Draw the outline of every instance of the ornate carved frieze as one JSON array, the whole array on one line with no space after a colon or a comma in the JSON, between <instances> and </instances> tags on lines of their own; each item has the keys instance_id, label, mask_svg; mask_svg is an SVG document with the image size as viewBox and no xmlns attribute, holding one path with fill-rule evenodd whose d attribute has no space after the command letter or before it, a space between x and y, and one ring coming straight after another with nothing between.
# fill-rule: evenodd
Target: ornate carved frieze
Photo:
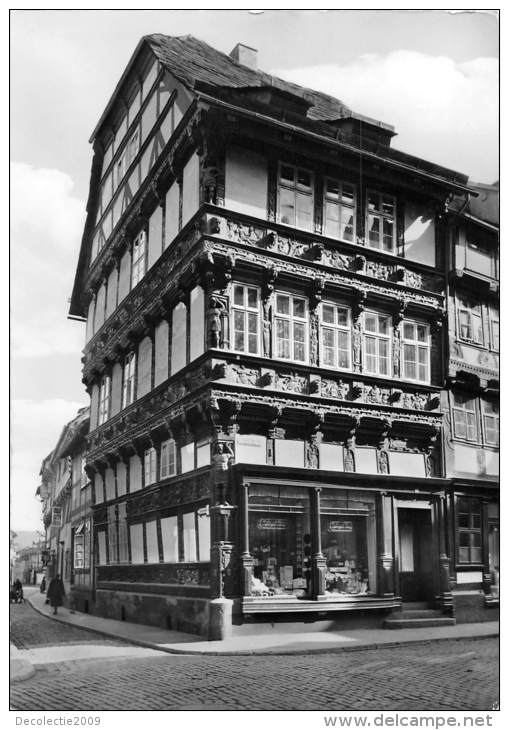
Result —
<instances>
[{"instance_id":1,"label":"ornate carved frieze","mask_svg":"<svg viewBox=\"0 0 509 730\"><path fill-rule=\"evenodd\" d=\"M157 489L143 490L128 496L126 503L126 512L129 521L142 517L152 512L159 512L167 508L174 507L191 502L210 498L211 482L210 475L203 473L190 478L172 481Z\"/></svg>"},{"instance_id":2,"label":"ornate carved frieze","mask_svg":"<svg viewBox=\"0 0 509 730\"><path fill-rule=\"evenodd\" d=\"M83 362L83 378L88 379L93 370L103 371L103 358L118 359L115 349L119 344L122 350L128 349L131 345L130 341L140 337L146 328L148 318L157 319L161 312L166 310L172 299L178 299L181 278L191 275L195 271L199 253L198 249L191 255L191 250L200 237L200 233L193 229L177 246L178 251L170 251L158 265L149 271L134 291L122 301L116 311L85 347ZM174 265L179 258L179 263ZM172 253L174 258L168 255Z\"/></svg>"},{"instance_id":3,"label":"ornate carved frieze","mask_svg":"<svg viewBox=\"0 0 509 730\"><path fill-rule=\"evenodd\" d=\"M379 419L384 423L389 416L395 421L407 422L417 426L424 426L429 430L441 428L442 416L431 412L423 411L390 410L381 406L375 408L366 404L360 405L344 403L336 404L325 401L315 401L297 400L291 397L279 396L273 393L269 397L261 391L246 393L213 388L212 394L217 399L226 400L234 398L242 403L246 402L252 405L258 405L266 408L269 403L278 413L285 409L300 410L304 412L315 411L317 407L324 411L324 415L334 415L350 417L353 421L357 421L363 417L368 417L372 419Z\"/></svg>"},{"instance_id":4,"label":"ornate carved frieze","mask_svg":"<svg viewBox=\"0 0 509 730\"><path fill-rule=\"evenodd\" d=\"M217 217L219 230L217 234L230 241L299 259L310 260L334 269L351 271L382 281L396 283L414 289L438 293L444 292L444 278L438 275L412 269L412 264L403 259L397 259L394 264L369 258L370 250L364 247L362 255L352 251L339 242L333 245L325 241L311 241L298 239L294 233L288 234L259 225L251 224L229 218Z\"/></svg>"},{"instance_id":5,"label":"ornate carved frieze","mask_svg":"<svg viewBox=\"0 0 509 730\"><path fill-rule=\"evenodd\" d=\"M281 391L328 398L336 400L372 404L419 411L438 409L439 404L434 393L421 392L402 390L401 386L396 387L347 380L331 375L327 377L311 373L303 374L279 368L248 367L237 363L225 363L216 366L212 376L214 380L224 380L231 384Z\"/></svg>"}]
</instances>

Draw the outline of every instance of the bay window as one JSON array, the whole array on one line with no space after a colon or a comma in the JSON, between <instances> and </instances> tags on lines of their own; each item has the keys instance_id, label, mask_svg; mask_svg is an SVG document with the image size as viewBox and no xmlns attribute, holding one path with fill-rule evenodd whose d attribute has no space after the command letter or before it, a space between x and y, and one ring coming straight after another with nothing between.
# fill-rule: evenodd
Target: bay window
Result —
<instances>
[{"instance_id":1,"label":"bay window","mask_svg":"<svg viewBox=\"0 0 509 730\"><path fill-rule=\"evenodd\" d=\"M259 290L255 287L239 284L233 284L231 324L232 338L232 346L234 351L247 354L259 355L260 347L260 303Z\"/></svg>"},{"instance_id":2,"label":"bay window","mask_svg":"<svg viewBox=\"0 0 509 730\"><path fill-rule=\"evenodd\" d=\"M350 314L348 308L343 306L324 302L321 306L321 364L326 367L346 369L350 369Z\"/></svg>"},{"instance_id":3,"label":"bay window","mask_svg":"<svg viewBox=\"0 0 509 730\"><path fill-rule=\"evenodd\" d=\"M402 325L402 338L403 378L423 383L429 383L430 379L430 330L428 325L422 323L405 320Z\"/></svg>"},{"instance_id":4,"label":"bay window","mask_svg":"<svg viewBox=\"0 0 509 730\"><path fill-rule=\"evenodd\" d=\"M395 252L396 232L396 202L394 197L389 195L385 195L375 191L367 190L367 218L368 246L377 249L391 253Z\"/></svg>"},{"instance_id":5,"label":"bay window","mask_svg":"<svg viewBox=\"0 0 509 730\"><path fill-rule=\"evenodd\" d=\"M499 446L499 408L498 404L492 401L482 400L482 412L483 426L484 442L489 445Z\"/></svg>"},{"instance_id":6,"label":"bay window","mask_svg":"<svg viewBox=\"0 0 509 730\"><path fill-rule=\"evenodd\" d=\"M313 174L307 170L286 164L279 164L278 189L279 211L279 222L306 230L313 230L313 225L314 198L313 193Z\"/></svg>"},{"instance_id":7,"label":"bay window","mask_svg":"<svg viewBox=\"0 0 509 730\"><path fill-rule=\"evenodd\" d=\"M478 564L482 562L481 517L481 504L480 500L460 497L457 502L458 545L458 562L465 564Z\"/></svg>"},{"instance_id":8,"label":"bay window","mask_svg":"<svg viewBox=\"0 0 509 730\"><path fill-rule=\"evenodd\" d=\"M478 442L478 434L476 408L475 403L475 399L458 394L452 394L453 402L453 420L454 434L456 438L463 439L469 441Z\"/></svg>"},{"instance_id":9,"label":"bay window","mask_svg":"<svg viewBox=\"0 0 509 730\"><path fill-rule=\"evenodd\" d=\"M298 362L307 362L307 301L303 298L281 293L276 293L274 325L275 335L274 334L275 345L274 349L275 357Z\"/></svg>"},{"instance_id":10,"label":"bay window","mask_svg":"<svg viewBox=\"0 0 509 730\"><path fill-rule=\"evenodd\" d=\"M326 178L324 184L324 231L325 235L347 241L354 242L355 230L356 200L355 189L353 185L330 178Z\"/></svg>"},{"instance_id":11,"label":"bay window","mask_svg":"<svg viewBox=\"0 0 509 730\"><path fill-rule=\"evenodd\" d=\"M131 288L134 288L143 277L146 269L146 232L142 231L135 239L133 243L131 271Z\"/></svg>"},{"instance_id":12,"label":"bay window","mask_svg":"<svg viewBox=\"0 0 509 730\"><path fill-rule=\"evenodd\" d=\"M390 316L374 312L365 312L364 317L364 371L368 373L379 375L390 375L390 363L391 331Z\"/></svg>"},{"instance_id":13,"label":"bay window","mask_svg":"<svg viewBox=\"0 0 509 730\"><path fill-rule=\"evenodd\" d=\"M106 375L101 379L99 395L99 404L98 425L105 423L109 418L111 395L111 379L109 375Z\"/></svg>"},{"instance_id":14,"label":"bay window","mask_svg":"<svg viewBox=\"0 0 509 730\"><path fill-rule=\"evenodd\" d=\"M123 381L122 406L124 408L133 403L135 398L135 380L136 360L136 356L134 352L130 352L126 357L124 362Z\"/></svg>"}]
</instances>

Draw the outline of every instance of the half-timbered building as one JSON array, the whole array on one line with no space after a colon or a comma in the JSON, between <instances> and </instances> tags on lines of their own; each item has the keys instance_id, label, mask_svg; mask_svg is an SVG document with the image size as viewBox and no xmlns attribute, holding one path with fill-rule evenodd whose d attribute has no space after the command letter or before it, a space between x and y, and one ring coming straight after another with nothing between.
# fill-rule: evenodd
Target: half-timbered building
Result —
<instances>
[{"instance_id":1,"label":"half-timbered building","mask_svg":"<svg viewBox=\"0 0 509 730\"><path fill-rule=\"evenodd\" d=\"M307 621L314 625L379 625L410 604L426 605L436 621L455 621L450 578L451 558L449 483L443 446L447 341L449 201L473 195L466 176L393 149L394 127L355 113L341 101L258 71L255 50L239 44L229 57L194 38L151 35L141 40L91 137L94 150L87 215L69 315L88 322L82 374L91 399L87 470L94 486L95 593L93 610L98 614L198 633L214 639L283 622Z\"/></svg>"}]
</instances>

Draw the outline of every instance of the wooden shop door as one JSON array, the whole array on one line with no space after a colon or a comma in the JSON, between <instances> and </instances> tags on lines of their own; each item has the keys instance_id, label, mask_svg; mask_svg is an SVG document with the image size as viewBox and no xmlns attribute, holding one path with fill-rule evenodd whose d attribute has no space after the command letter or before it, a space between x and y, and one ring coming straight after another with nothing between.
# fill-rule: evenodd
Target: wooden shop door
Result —
<instances>
[{"instance_id":1,"label":"wooden shop door","mask_svg":"<svg viewBox=\"0 0 509 730\"><path fill-rule=\"evenodd\" d=\"M432 583L433 573L431 509L398 507L399 548L399 567L400 591L403 602L423 601L430 600L432 596Z\"/></svg>"}]
</instances>

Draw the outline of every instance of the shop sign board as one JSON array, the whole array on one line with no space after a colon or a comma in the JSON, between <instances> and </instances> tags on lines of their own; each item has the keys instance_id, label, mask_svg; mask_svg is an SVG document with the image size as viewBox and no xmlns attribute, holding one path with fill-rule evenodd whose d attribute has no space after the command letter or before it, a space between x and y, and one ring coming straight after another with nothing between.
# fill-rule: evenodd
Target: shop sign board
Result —
<instances>
[{"instance_id":1,"label":"shop sign board","mask_svg":"<svg viewBox=\"0 0 509 730\"><path fill-rule=\"evenodd\" d=\"M328 526L328 532L353 532L353 523L350 521L331 521Z\"/></svg>"},{"instance_id":2,"label":"shop sign board","mask_svg":"<svg viewBox=\"0 0 509 730\"><path fill-rule=\"evenodd\" d=\"M267 518L260 518L257 522L257 528L265 530L285 530L287 527L287 522L285 519Z\"/></svg>"}]
</instances>

